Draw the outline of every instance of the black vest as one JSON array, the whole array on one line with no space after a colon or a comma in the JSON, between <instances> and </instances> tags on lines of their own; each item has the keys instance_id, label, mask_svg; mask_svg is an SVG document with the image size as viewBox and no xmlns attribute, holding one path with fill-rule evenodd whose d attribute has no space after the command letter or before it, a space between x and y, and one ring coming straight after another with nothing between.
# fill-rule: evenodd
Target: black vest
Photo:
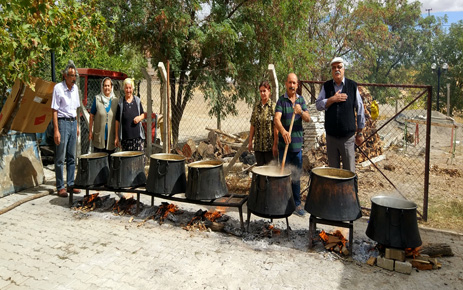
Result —
<instances>
[{"instance_id":1,"label":"black vest","mask_svg":"<svg viewBox=\"0 0 463 290\"><path fill-rule=\"evenodd\" d=\"M342 93L346 93L348 96L347 101L334 103L325 111L325 126L326 134L335 137L350 137L354 135L356 130L355 113L357 83L349 79L345 78L345 82L343 86ZM331 80L324 83L325 95L327 99L335 94L334 81Z\"/></svg>"}]
</instances>

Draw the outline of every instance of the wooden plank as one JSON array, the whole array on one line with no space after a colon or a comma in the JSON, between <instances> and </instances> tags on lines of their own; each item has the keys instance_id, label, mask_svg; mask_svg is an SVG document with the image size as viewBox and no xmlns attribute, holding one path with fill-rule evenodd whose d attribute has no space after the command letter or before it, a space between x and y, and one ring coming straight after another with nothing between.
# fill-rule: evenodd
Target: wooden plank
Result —
<instances>
[{"instance_id":1,"label":"wooden plank","mask_svg":"<svg viewBox=\"0 0 463 290\"><path fill-rule=\"evenodd\" d=\"M245 150L247 150L247 146L249 142L249 136L248 136L236 153L232 160L229 162L227 166L224 170L224 176L227 176L230 170L233 166L234 164Z\"/></svg>"}]
</instances>

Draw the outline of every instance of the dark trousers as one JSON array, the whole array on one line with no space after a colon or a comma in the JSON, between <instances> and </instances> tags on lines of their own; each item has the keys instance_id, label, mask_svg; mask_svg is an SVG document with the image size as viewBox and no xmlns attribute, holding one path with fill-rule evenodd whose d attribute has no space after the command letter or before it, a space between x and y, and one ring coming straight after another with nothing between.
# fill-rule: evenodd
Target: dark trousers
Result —
<instances>
[{"instance_id":1,"label":"dark trousers","mask_svg":"<svg viewBox=\"0 0 463 290\"><path fill-rule=\"evenodd\" d=\"M255 156L257 164L257 166L261 166L269 164L270 162L274 160L273 152L271 151L255 151Z\"/></svg>"}]
</instances>

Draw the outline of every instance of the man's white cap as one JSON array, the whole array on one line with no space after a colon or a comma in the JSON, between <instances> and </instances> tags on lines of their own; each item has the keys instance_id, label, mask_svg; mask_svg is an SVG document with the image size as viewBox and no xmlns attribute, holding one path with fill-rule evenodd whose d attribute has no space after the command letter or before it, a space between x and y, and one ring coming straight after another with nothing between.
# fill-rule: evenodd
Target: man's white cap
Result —
<instances>
[{"instance_id":1,"label":"man's white cap","mask_svg":"<svg viewBox=\"0 0 463 290\"><path fill-rule=\"evenodd\" d=\"M344 60L340 57L335 57L330 63L331 66L333 63L340 63L344 64Z\"/></svg>"}]
</instances>

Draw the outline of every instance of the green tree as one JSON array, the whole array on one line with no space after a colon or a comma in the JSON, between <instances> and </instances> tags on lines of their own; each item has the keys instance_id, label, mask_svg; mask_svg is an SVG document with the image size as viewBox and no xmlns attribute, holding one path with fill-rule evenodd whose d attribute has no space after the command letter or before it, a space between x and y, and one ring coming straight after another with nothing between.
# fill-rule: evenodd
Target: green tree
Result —
<instances>
[{"instance_id":1,"label":"green tree","mask_svg":"<svg viewBox=\"0 0 463 290\"><path fill-rule=\"evenodd\" d=\"M89 1L85 3L78 1L55 1L49 0L27 1L14 0L9 2L2 1L0 5L0 96L5 97L6 89L10 87L15 80L19 79L27 83L34 72L36 72L42 62L47 61L49 53L52 49L58 57L66 55L77 47L89 55L93 55L93 53L105 39L105 33L107 29L106 20L95 8L95 1Z\"/></svg>"},{"instance_id":2,"label":"green tree","mask_svg":"<svg viewBox=\"0 0 463 290\"><path fill-rule=\"evenodd\" d=\"M236 112L235 103L238 98L246 99L250 102L254 100L257 90L257 83L265 74L269 62L279 63L286 70L284 74L302 69L305 65L303 61L298 64L294 54L309 55L305 38L301 38L308 8L316 1L273 1L267 0L261 1L243 0L239 1L221 0L217 1L195 0L188 1L172 0L165 1L157 0L136 0L128 1L118 0L110 3L100 2L101 8L108 19L114 20L116 37L116 42L137 45L141 51L145 52L151 56L154 63L170 61L170 101L173 114L172 124L173 144L177 144L179 125L186 105L191 100L194 89L201 88L211 108L210 114L223 118Z\"/></svg>"}]
</instances>

